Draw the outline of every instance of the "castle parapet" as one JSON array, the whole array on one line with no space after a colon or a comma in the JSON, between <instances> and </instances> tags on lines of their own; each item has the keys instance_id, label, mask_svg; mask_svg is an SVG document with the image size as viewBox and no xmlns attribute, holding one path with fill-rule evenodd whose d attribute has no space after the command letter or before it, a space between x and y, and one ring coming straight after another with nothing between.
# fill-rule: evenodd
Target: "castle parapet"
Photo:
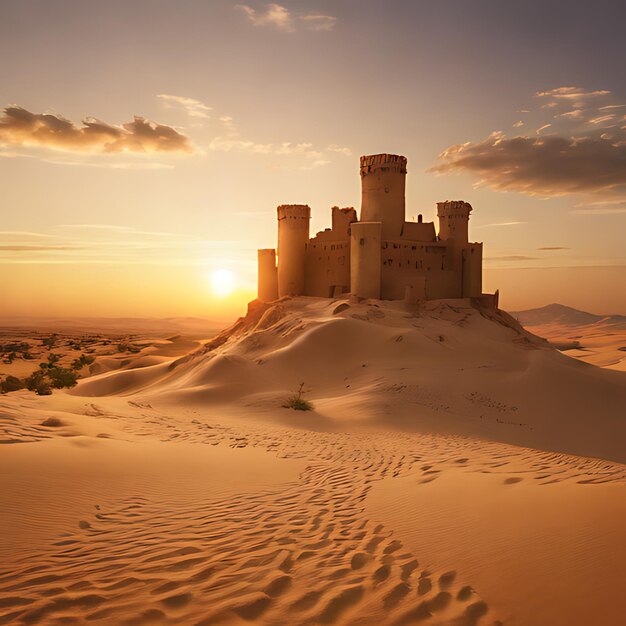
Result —
<instances>
[{"instance_id":1,"label":"castle parapet","mask_svg":"<svg viewBox=\"0 0 626 626\"><path fill-rule=\"evenodd\" d=\"M404 156L384 153L386 154L366 155L360 157L360 173L362 177L379 169L384 169L390 171L395 171L402 174L407 174L407 160Z\"/></svg>"}]
</instances>

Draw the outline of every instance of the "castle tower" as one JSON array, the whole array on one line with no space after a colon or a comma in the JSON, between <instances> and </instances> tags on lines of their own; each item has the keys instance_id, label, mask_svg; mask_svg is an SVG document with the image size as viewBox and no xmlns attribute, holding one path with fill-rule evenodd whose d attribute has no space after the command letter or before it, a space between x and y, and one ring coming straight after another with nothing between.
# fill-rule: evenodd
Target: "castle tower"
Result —
<instances>
[{"instance_id":1,"label":"castle tower","mask_svg":"<svg viewBox=\"0 0 626 626\"><path fill-rule=\"evenodd\" d=\"M439 239L443 241L452 239L459 244L468 244L468 229L469 215L472 210L470 203L462 201L446 201L437 203L437 211L439 222Z\"/></svg>"},{"instance_id":2,"label":"castle tower","mask_svg":"<svg viewBox=\"0 0 626 626\"><path fill-rule=\"evenodd\" d=\"M308 205L282 205L277 207L278 227L278 267L277 271L278 297L289 295L303 295L305 288L305 271L306 249L309 239L310 209Z\"/></svg>"},{"instance_id":3,"label":"castle tower","mask_svg":"<svg viewBox=\"0 0 626 626\"><path fill-rule=\"evenodd\" d=\"M351 281L351 294L359 297L381 299L381 275L382 249L381 245L382 227L381 222L356 222L351 225L351 238L350 243L351 255L350 259Z\"/></svg>"},{"instance_id":4,"label":"castle tower","mask_svg":"<svg viewBox=\"0 0 626 626\"><path fill-rule=\"evenodd\" d=\"M401 235L405 219L405 187L407 159L403 156L388 154L361 156L360 163L360 171L362 186L362 194L360 222L382 222L382 240L399 239Z\"/></svg>"},{"instance_id":5,"label":"castle tower","mask_svg":"<svg viewBox=\"0 0 626 626\"><path fill-rule=\"evenodd\" d=\"M258 249L258 299L264 302L270 302L278 298L277 268L276 265L276 251L273 249Z\"/></svg>"}]
</instances>

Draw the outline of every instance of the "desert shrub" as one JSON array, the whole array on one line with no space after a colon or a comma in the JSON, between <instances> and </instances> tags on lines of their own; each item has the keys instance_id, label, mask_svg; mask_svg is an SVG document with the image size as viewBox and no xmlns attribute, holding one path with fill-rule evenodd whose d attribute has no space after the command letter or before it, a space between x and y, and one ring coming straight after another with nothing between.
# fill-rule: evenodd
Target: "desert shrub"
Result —
<instances>
[{"instance_id":1,"label":"desert shrub","mask_svg":"<svg viewBox=\"0 0 626 626\"><path fill-rule=\"evenodd\" d=\"M19 390L24 388L24 384L22 380L14 376L8 375L4 381L0 382L0 393L6 393Z\"/></svg>"},{"instance_id":2,"label":"desert shrub","mask_svg":"<svg viewBox=\"0 0 626 626\"><path fill-rule=\"evenodd\" d=\"M42 396L45 395L51 395L52 393L52 389L47 383L43 382L35 389L35 393Z\"/></svg>"},{"instance_id":3,"label":"desert shrub","mask_svg":"<svg viewBox=\"0 0 626 626\"><path fill-rule=\"evenodd\" d=\"M46 373L42 370L37 370L25 379L26 388L29 390L34 392L38 395L50 395L52 392L50 385L46 377Z\"/></svg>"},{"instance_id":4,"label":"desert shrub","mask_svg":"<svg viewBox=\"0 0 626 626\"><path fill-rule=\"evenodd\" d=\"M283 408L290 408L294 410L308 411L313 409L313 406L309 401L304 398L303 395L309 391L304 388L305 383L303 381L295 393L288 397L284 404L283 403Z\"/></svg>"},{"instance_id":5,"label":"desert shrub","mask_svg":"<svg viewBox=\"0 0 626 626\"><path fill-rule=\"evenodd\" d=\"M58 366L55 366L48 368L47 373L51 386L58 389L66 387L72 387L76 385L78 377L76 373L70 369Z\"/></svg>"},{"instance_id":6,"label":"desert shrub","mask_svg":"<svg viewBox=\"0 0 626 626\"><path fill-rule=\"evenodd\" d=\"M83 366L93 364L95 357L83 354L81 356L73 361L71 366L73 370L80 370Z\"/></svg>"},{"instance_id":7,"label":"desert shrub","mask_svg":"<svg viewBox=\"0 0 626 626\"><path fill-rule=\"evenodd\" d=\"M56 344L57 338L57 336L58 335L54 334L49 337L43 338L42 341L42 345L43 345L50 349Z\"/></svg>"}]
</instances>

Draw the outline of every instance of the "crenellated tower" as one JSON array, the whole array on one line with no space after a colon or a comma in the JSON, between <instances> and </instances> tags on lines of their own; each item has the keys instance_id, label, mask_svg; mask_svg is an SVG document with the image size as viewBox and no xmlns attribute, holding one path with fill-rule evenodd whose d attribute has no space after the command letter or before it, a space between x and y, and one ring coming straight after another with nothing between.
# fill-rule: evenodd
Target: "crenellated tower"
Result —
<instances>
[{"instance_id":1,"label":"crenellated tower","mask_svg":"<svg viewBox=\"0 0 626 626\"><path fill-rule=\"evenodd\" d=\"M437 203L437 213L439 221L439 240L444 241L450 239L454 240L458 244L468 244L468 230L469 216L472 210L472 206L468 203L464 201L446 201Z\"/></svg>"},{"instance_id":2,"label":"crenellated tower","mask_svg":"<svg viewBox=\"0 0 626 626\"><path fill-rule=\"evenodd\" d=\"M405 219L405 187L407 168L407 160L404 156L389 154L379 154L360 157L360 170L362 193L360 222L382 222L382 240L400 239Z\"/></svg>"}]
</instances>

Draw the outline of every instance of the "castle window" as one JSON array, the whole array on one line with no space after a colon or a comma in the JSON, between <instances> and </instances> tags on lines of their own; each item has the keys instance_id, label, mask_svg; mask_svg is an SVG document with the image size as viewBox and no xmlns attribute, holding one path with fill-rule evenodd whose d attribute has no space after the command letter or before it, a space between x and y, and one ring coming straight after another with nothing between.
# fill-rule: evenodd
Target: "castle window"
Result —
<instances>
[{"instance_id":1,"label":"castle window","mask_svg":"<svg viewBox=\"0 0 626 626\"><path fill-rule=\"evenodd\" d=\"M363 238L361 238L359 244L360 242L360 244L362 247L365 243L365 239Z\"/></svg>"}]
</instances>

